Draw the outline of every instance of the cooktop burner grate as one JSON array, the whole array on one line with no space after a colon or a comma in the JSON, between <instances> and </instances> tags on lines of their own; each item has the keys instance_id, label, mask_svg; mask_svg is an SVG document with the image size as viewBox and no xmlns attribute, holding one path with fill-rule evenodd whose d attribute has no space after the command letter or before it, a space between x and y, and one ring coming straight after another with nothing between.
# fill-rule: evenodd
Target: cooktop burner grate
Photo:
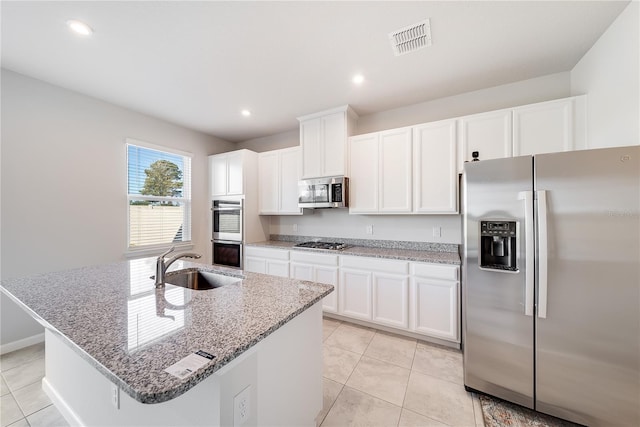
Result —
<instances>
[{"instance_id":1,"label":"cooktop burner grate","mask_svg":"<svg viewBox=\"0 0 640 427\"><path fill-rule=\"evenodd\" d=\"M296 244L295 247L304 248L320 249L333 250L340 250L344 249L348 247L345 243L337 242L319 242L311 241L309 242L305 242Z\"/></svg>"}]
</instances>

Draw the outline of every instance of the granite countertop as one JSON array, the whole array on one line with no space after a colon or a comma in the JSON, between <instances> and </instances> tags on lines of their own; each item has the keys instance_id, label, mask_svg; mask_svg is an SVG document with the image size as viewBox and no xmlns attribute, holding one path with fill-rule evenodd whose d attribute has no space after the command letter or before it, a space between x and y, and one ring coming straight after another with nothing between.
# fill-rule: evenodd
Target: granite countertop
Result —
<instances>
[{"instance_id":1,"label":"granite countertop","mask_svg":"<svg viewBox=\"0 0 640 427\"><path fill-rule=\"evenodd\" d=\"M460 257L457 251L422 250L416 249L408 249L389 247L382 247L353 245L341 250L334 250L303 248L299 248L295 247L296 241L271 240L262 242L245 244L245 246L263 247L304 251L310 251L328 254L360 256L403 260L421 262L446 264L461 265ZM333 239L322 239L328 241Z\"/></svg>"},{"instance_id":2,"label":"granite countertop","mask_svg":"<svg viewBox=\"0 0 640 427\"><path fill-rule=\"evenodd\" d=\"M160 403L179 396L234 359L331 292L334 286L234 270L180 260L174 263L168 271L195 267L228 275L242 276L243 280L212 290L192 290L168 284L157 290L151 277L155 272L155 257L39 275L33 277L4 280L0 283L3 292L23 306L46 327L65 339L67 343L98 370L133 398L143 403ZM163 370L200 349L216 357L189 377L181 380Z\"/></svg>"}]
</instances>

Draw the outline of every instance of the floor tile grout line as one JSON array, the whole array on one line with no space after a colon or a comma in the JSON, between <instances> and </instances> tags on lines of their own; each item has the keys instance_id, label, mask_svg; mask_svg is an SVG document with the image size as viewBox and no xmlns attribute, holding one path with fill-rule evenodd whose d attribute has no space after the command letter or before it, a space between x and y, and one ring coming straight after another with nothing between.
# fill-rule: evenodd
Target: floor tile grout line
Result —
<instances>
[{"instance_id":1,"label":"floor tile grout line","mask_svg":"<svg viewBox=\"0 0 640 427\"><path fill-rule=\"evenodd\" d=\"M323 418L318 427L322 427L322 425L332 409L345 388L345 384L341 384L341 387L339 392L334 400L331 404L329 408ZM325 378L327 377L322 377Z\"/></svg>"}]
</instances>

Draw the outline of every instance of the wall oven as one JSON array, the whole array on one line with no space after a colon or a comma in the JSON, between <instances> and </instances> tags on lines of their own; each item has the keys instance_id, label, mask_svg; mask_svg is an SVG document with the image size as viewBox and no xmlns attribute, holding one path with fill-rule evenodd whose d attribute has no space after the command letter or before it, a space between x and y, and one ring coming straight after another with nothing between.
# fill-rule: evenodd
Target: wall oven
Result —
<instances>
[{"instance_id":1,"label":"wall oven","mask_svg":"<svg viewBox=\"0 0 640 427\"><path fill-rule=\"evenodd\" d=\"M212 201L212 222L213 226L212 253L212 264L238 268L242 268L243 248L243 199L239 197L233 198L216 199Z\"/></svg>"},{"instance_id":2,"label":"wall oven","mask_svg":"<svg viewBox=\"0 0 640 427\"><path fill-rule=\"evenodd\" d=\"M240 198L226 198L224 199L216 199L212 201L213 233L213 240L226 240L243 242L243 232L242 228L243 222L243 200Z\"/></svg>"},{"instance_id":3,"label":"wall oven","mask_svg":"<svg viewBox=\"0 0 640 427\"><path fill-rule=\"evenodd\" d=\"M235 241L217 240L213 239L213 264L237 268L242 268L243 250L243 243Z\"/></svg>"}]
</instances>

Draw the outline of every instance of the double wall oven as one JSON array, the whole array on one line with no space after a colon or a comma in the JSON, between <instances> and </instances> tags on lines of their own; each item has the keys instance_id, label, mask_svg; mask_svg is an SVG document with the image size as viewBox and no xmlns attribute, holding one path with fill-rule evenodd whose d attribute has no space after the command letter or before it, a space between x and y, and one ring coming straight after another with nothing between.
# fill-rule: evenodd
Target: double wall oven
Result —
<instances>
[{"instance_id":1,"label":"double wall oven","mask_svg":"<svg viewBox=\"0 0 640 427\"><path fill-rule=\"evenodd\" d=\"M225 266L229 267L242 268L243 248L243 199L240 197L226 197L222 199L214 199L212 202L212 213L213 235L212 244L213 264Z\"/></svg>"}]
</instances>

